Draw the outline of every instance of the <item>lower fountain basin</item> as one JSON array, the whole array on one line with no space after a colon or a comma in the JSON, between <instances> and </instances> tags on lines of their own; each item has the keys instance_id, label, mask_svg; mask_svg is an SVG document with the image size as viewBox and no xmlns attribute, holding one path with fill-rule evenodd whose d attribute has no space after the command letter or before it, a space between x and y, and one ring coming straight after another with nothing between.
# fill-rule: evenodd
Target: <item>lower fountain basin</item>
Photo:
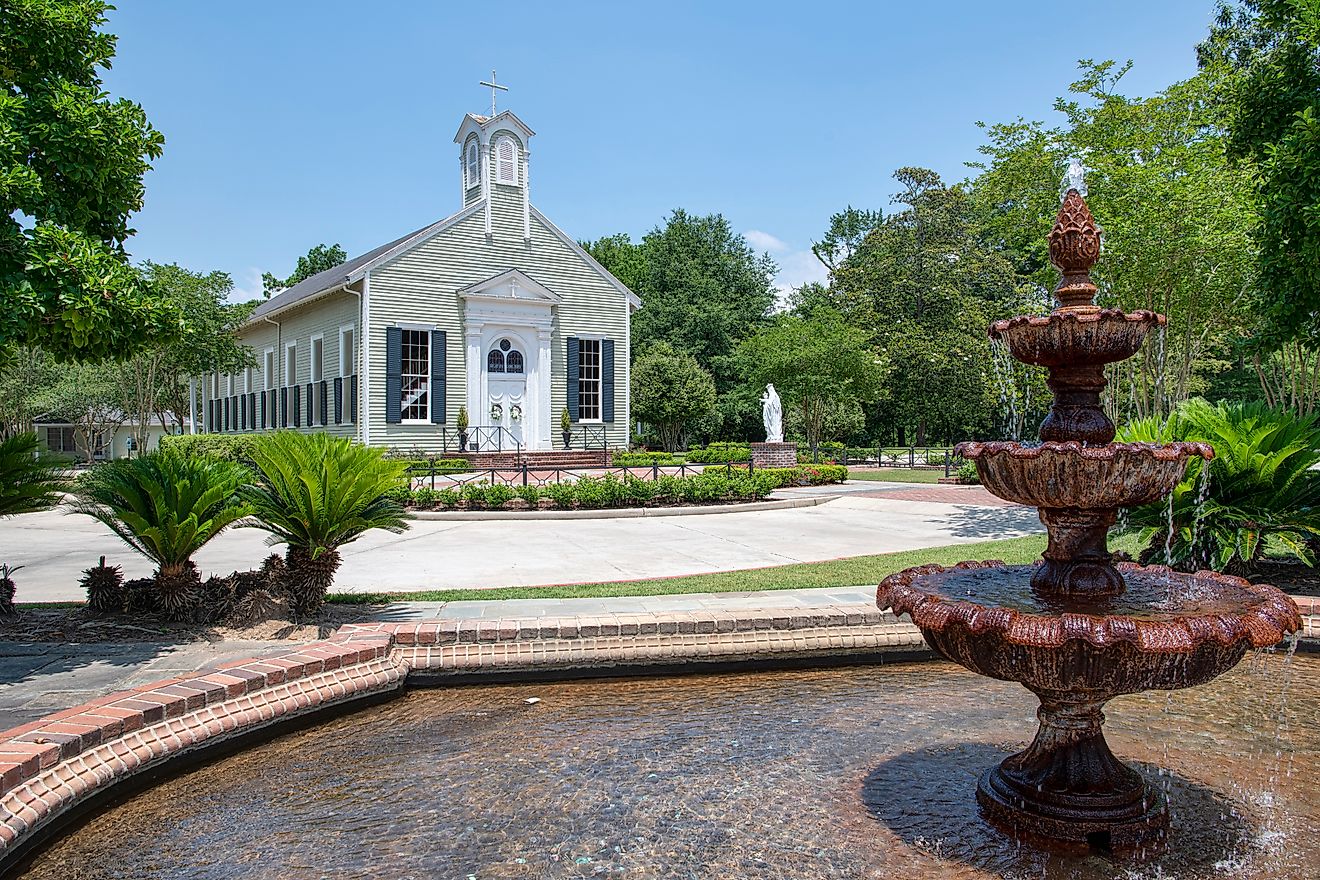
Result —
<instances>
[{"instance_id":1,"label":"lower fountain basin","mask_svg":"<svg viewBox=\"0 0 1320 880\"><path fill-rule=\"evenodd\" d=\"M1208 444L1185 442L1162 444L1138 443L1114 443L1103 446L1088 446L1075 441L1049 442L1032 445L1008 441L981 442L971 441L958 444L956 451L962 457L975 462L981 482L993 495L1022 504L1044 508L1108 509L1144 505L1166 496L1185 477L1187 461L1194 456L1213 459L1213 449Z\"/></svg>"},{"instance_id":2,"label":"lower fountain basin","mask_svg":"<svg viewBox=\"0 0 1320 880\"><path fill-rule=\"evenodd\" d=\"M1127 589L1117 596L1067 597L1040 595L1030 585L1037 565L1008 566L992 562L964 562L950 568L932 565L908 569L885 579L878 588L877 604L898 614L909 614L933 648L947 658L987 677L1019 682L1037 693L1069 688L1105 698L1152 689L1179 689L1204 683L1235 665L1249 648L1273 646L1302 625L1294 602L1276 588L1213 572L1179 573L1162 566L1117 565Z\"/></svg>"}]
</instances>

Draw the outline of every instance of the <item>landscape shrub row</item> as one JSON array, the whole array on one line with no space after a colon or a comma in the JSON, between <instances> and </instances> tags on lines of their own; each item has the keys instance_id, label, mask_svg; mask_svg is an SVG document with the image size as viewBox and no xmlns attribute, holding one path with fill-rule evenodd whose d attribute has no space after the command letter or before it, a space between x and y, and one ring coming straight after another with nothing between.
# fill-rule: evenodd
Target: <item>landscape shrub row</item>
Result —
<instances>
[{"instance_id":1,"label":"landscape shrub row","mask_svg":"<svg viewBox=\"0 0 1320 880\"><path fill-rule=\"evenodd\" d=\"M614 466L623 467L648 466L654 465L665 466L676 466L684 462L683 460L671 453L662 451L635 451L631 452L616 452L611 459Z\"/></svg>"},{"instance_id":2,"label":"landscape shrub row","mask_svg":"<svg viewBox=\"0 0 1320 880\"><path fill-rule=\"evenodd\" d=\"M751 458L750 447L747 443L715 442L703 447L694 447L688 450L685 456L687 463L719 464L748 462Z\"/></svg>"},{"instance_id":3,"label":"landscape shrub row","mask_svg":"<svg viewBox=\"0 0 1320 880\"><path fill-rule=\"evenodd\" d=\"M176 453L185 457L202 457L240 463L249 468L256 466L251 453L262 434L197 434L195 435L167 435L162 437L159 445L161 450Z\"/></svg>"},{"instance_id":4,"label":"landscape shrub row","mask_svg":"<svg viewBox=\"0 0 1320 880\"><path fill-rule=\"evenodd\" d=\"M401 488L392 493L394 499L422 509L445 508L500 508L517 498L530 507L550 507L562 509L596 509L687 504L729 503L763 499L781 484L773 472L729 471L722 469L683 477L662 474L657 480L643 479L629 475L618 476L585 477L576 481L527 486L471 482L462 486L439 489L422 488L414 489Z\"/></svg>"},{"instance_id":5,"label":"landscape shrub row","mask_svg":"<svg viewBox=\"0 0 1320 880\"><path fill-rule=\"evenodd\" d=\"M774 481L774 488L831 484L845 482L848 477L848 470L845 466L832 464L801 464L796 467L786 468L770 468L756 469L753 473L759 476L763 475ZM712 473L725 472L724 468L708 467L704 473Z\"/></svg>"}]
</instances>

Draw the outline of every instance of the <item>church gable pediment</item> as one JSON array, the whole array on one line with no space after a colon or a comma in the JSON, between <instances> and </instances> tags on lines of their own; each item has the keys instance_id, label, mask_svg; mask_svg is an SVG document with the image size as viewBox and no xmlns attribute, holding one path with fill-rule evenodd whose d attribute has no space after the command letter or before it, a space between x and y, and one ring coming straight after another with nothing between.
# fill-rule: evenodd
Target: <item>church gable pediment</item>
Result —
<instances>
[{"instance_id":1,"label":"church gable pediment","mask_svg":"<svg viewBox=\"0 0 1320 880\"><path fill-rule=\"evenodd\" d=\"M561 303L563 298L521 270L517 269L509 269L484 280L460 289L458 293L462 298L511 302L540 303L549 305Z\"/></svg>"}]
</instances>

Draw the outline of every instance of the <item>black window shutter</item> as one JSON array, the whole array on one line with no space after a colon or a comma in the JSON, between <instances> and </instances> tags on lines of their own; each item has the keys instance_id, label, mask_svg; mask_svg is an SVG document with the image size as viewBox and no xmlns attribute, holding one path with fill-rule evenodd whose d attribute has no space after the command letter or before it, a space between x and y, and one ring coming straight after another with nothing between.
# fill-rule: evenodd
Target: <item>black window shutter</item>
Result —
<instances>
[{"instance_id":1,"label":"black window shutter","mask_svg":"<svg viewBox=\"0 0 1320 880\"><path fill-rule=\"evenodd\" d=\"M567 338L566 353L567 405L571 421L576 423L579 419L580 349L579 340L576 336Z\"/></svg>"},{"instance_id":2,"label":"black window shutter","mask_svg":"<svg viewBox=\"0 0 1320 880\"><path fill-rule=\"evenodd\" d=\"M386 423L395 424L401 423L401 367L402 329L398 327L386 327L386 381L385 396Z\"/></svg>"},{"instance_id":3,"label":"black window shutter","mask_svg":"<svg viewBox=\"0 0 1320 880\"><path fill-rule=\"evenodd\" d=\"M231 421L230 417L231 413L231 399L227 396L224 402L224 429L226 432L230 430L230 425Z\"/></svg>"},{"instance_id":4,"label":"black window shutter","mask_svg":"<svg viewBox=\"0 0 1320 880\"><path fill-rule=\"evenodd\" d=\"M236 401L239 409L239 423L241 430L247 430L249 426L248 414L247 397L246 393L238 396Z\"/></svg>"},{"instance_id":5,"label":"black window shutter","mask_svg":"<svg viewBox=\"0 0 1320 880\"><path fill-rule=\"evenodd\" d=\"M355 372L350 378L349 401L349 422L356 423L358 419L358 376Z\"/></svg>"},{"instance_id":6,"label":"black window shutter","mask_svg":"<svg viewBox=\"0 0 1320 880\"><path fill-rule=\"evenodd\" d=\"M601 376L602 398L602 420L607 423L614 423L614 339L603 339L601 345Z\"/></svg>"},{"instance_id":7,"label":"black window shutter","mask_svg":"<svg viewBox=\"0 0 1320 880\"><path fill-rule=\"evenodd\" d=\"M268 401L268 418L267 427L274 429L277 425L278 399L278 392L275 388L268 392L269 403Z\"/></svg>"},{"instance_id":8,"label":"black window shutter","mask_svg":"<svg viewBox=\"0 0 1320 880\"><path fill-rule=\"evenodd\" d=\"M288 404L289 388L286 386L280 388L279 411L279 423L281 428L286 428L288 425Z\"/></svg>"},{"instance_id":9,"label":"black window shutter","mask_svg":"<svg viewBox=\"0 0 1320 880\"><path fill-rule=\"evenodd\" d=\"M291 403L292 417L292 423L293 427L301 427L301 386L295 384L292 388L292 399Z\"/></svg>"},{"instance_id":10,"label":"black window shutter","mask_svg":"<svg viewBox=\"0 0 1320 880\"><path fill-rule=\"evenodd\" d=\"M250 392L248 397L249 417L249 427L254 430L257 428L257 392Z\"/></svg>"},{"instance_id":11,"label":"black window shutter","mask_svg":"<svg viewBox=\"0 0 1320 880\"><path fill-rule=\"evenodd\" d=\"M320 423L323 427L328 424L328 418L329 414L328 407L328 382L323 379L319 384Z\"/></svg>"},{"instance_id":12,"label":"black window shutter","mask_svg":"<svg viewBox=\"0 0 1320 880\"><path fill-rule=\"evenodd\" d=\"M309 428L315 424L314 411L314 394L315 388L313 383L310 382L306 384L306 396L305 400L306 410L306 424Z\"/></svg>"},{"instance_id":13,"label":"black window shutter","mask_svg":"<svg viewBox=\"0 0 1320 880\"><path fill-rule=\"evenodd\" d=\"M338 425L342 423L343 419L343 377L335 377L333 381L333 397L334 423Z\"/></svg>"},{"instance_id":14,"label":"black window shutter","mask_svg":"<svg viewBox=\"0 0 1320 880\"><path fill-rule=\"evenodd\" d=\"M260 395L259 412L260 410L260 427L265 430L268 426L268 397L267 393L263 391Z\"/></svg>"},{"instance_id":15,"label":"black window shutter","mask_svg":"<svg viewBox=\"0 0 1320 880\"><path fill-rule=\"evenodd\" d=\"M430 396L431 422L437 424L443 424L446 420L446 392L447 388L446 373L446 348L447 340L445 331L433 330L431 334L431 381Z\"/></svg>"}]
</instances>

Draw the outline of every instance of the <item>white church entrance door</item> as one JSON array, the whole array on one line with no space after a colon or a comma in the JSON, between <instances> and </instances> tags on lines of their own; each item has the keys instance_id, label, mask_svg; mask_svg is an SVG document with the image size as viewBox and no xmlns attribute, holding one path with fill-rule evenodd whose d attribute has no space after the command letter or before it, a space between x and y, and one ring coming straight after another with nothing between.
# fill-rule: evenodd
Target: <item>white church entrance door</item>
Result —
<instances>
[{"instance_id":1,"label":"white church entrance door","mask_svg":"<svg viewBox=\"0 0 1320 880\"><path fill-rule=\"evenodd\" d=\"M488 401L488 425L505 427L515 442L525 449L534 448L535 444L528 441L534 434L526 429L534 409L527 393L528 358L521 340L511 335L504 335L495 340L486 354L486 382Z\"/></svg>"}]
</instances>

